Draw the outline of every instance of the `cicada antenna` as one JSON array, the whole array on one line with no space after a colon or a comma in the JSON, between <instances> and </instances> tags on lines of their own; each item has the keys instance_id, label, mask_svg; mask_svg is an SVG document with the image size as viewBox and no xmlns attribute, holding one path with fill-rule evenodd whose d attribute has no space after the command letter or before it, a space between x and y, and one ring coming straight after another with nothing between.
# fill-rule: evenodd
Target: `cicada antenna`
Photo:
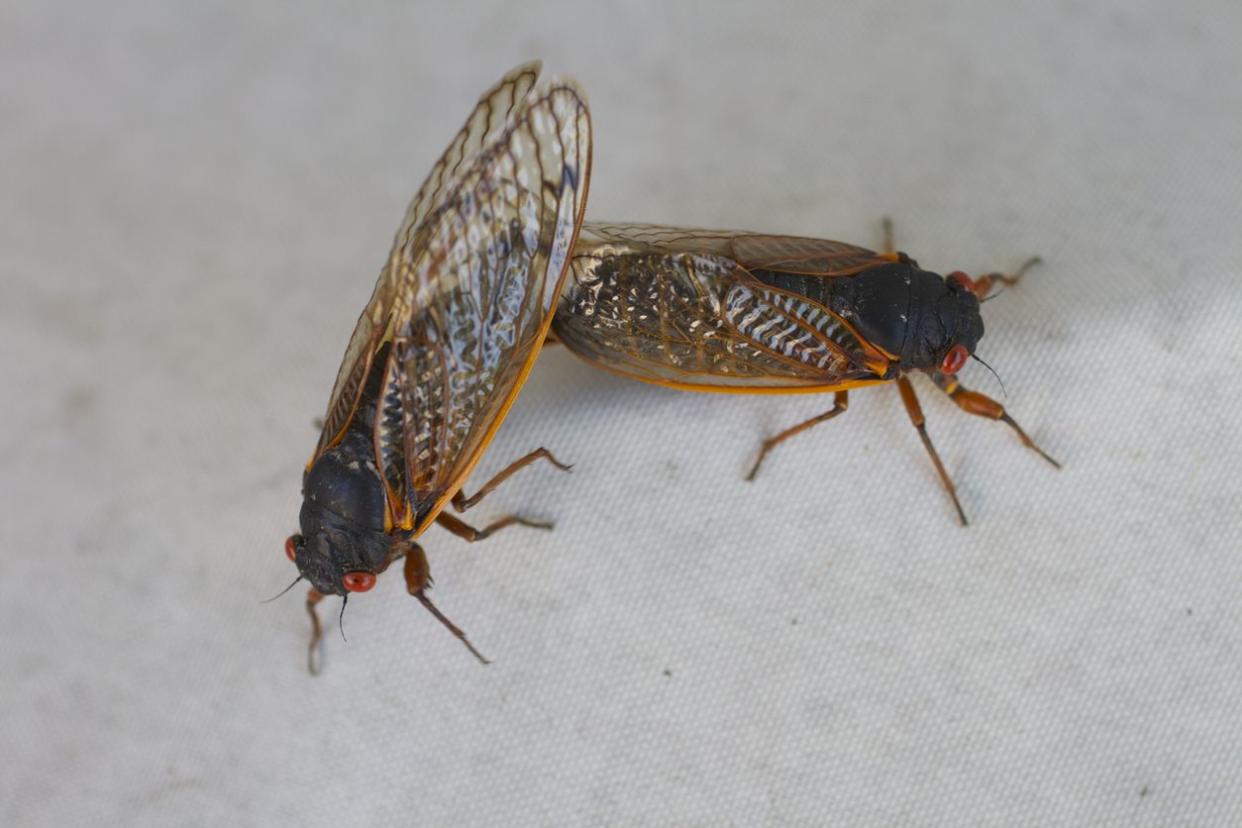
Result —
<instances>
[{"instance_id":1,"label":"cicada antenna","mask_svg":"<svg viewBox=\"0 0 1242 828\"><path fill-rule=\"evenodd\" d=\"M972 358L984 365L993 375L997 380L1001 388L1003 396L1007 397L1007 392L1003 383L1003 382L995 370L987 363L982 359L976 355L972 354Z\"/></svg>"},{"instance_id":2,"label":"cicada antenna","mask_svg":"<svg viewBox=\"0 0 1242 828\"><path fill-rule=\"evenodd\" d=\"M348 592L343 597L340 612L338 618L338 625L343 641L347 643L347 639L344 633L343 624L343 616L348 600Z\"/></svg>"},{"instance_id":3,"label":"cicada antenna","mask_svg":"<svg viewBox=\"0 0 1242 828\"><path fill-rule=\"evenodd\" d=\"M259 603L264 604L269 603L284 595L289 591L299 582L304 579L300 574L295 580L280 592L268 599L262 601Z\"/></svg>"}]
</instances>

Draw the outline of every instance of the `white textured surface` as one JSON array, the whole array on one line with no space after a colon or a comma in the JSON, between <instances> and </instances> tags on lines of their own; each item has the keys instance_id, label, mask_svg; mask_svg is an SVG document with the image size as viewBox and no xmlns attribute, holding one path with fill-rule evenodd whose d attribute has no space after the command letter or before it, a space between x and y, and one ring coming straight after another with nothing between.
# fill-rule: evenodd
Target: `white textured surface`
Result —
<instances>
[{"instance_id":1,"label":"white textured surface","mask_svg":"<svg viewBox=\"0 0 1242 828\"><path fill-rule=\"evenodd\" d=\"M1242 333L1242 13L1236 3L1045 3L1021 16L979 4L858 3L855 9L633 5L602 10L503 2L454 10L259 4L252 10L200 4L5 4L0 10L0 354L0 824L143 824L1238 824L1242 819ZM434 529L426 538L441 604L497 663L483 670L405 595L397 575L349 606L346 645L331 624L325 675L312 681L302 668L306 623L298 596L259 606L293 576L280 544L296 522L299 476L342 349L409 197L482 88L531 55L579 78L591 96L597 133L590 216L807 233L875 244L881 214L895 216L900 246L933 270L1009 268L1036 251L1048 264L987 308L982 354L1003 374L1013 414L1067 466L1058 474L1021 448L1003 427L964 416L920 383L932 430L975 525L960 530L891 388L855 393L849 414L776 453L754 486L740 480L759 438L827 407L828 399L691 396L612 379L560 353L547 353L480 468L478 479L540 443L576 464L572 476L533 468L479 507L477 521L514 509L559 521L552 535L514 529L473 548ZM966 382L996 394L985 371L969 368Z\"/></svg>"}]
</instances>

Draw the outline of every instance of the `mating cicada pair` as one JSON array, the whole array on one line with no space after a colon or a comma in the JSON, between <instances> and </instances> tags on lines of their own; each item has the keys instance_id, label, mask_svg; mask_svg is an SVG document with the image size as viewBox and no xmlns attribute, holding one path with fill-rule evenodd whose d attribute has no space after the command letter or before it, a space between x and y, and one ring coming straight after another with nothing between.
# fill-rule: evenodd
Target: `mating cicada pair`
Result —
<instances>
[{"instance_id":1,"label":"mating cicada pair","mask_svg":"<svg viewBox=\"0 0 1242 828\"><path fill-rule=\"evenodd\" d=\"M922 370L966 412L1007 422L1027 445L1040 451L997 402L962 387L955 378L984 334L979 304L993 284L1020 276L928 273L886 241L884 253L822 239L635 225L583 224L591 165L591 123L585 95L571 79L540 80L538 63L511 71L484 95L411 202L373 293L355 328L330 397L321 437L304 474L300 532L286 541L286 552L310 586L311 670L322 634L315 606L325 596L369 591L386 568L401 561L408 591L480 658L467 639L428 599L429 565L417 539L433 522L472 542L510 524L545 525L510 516L478 530L444 509L467 510L521 467L540 459L562 465L542 447L511 464L468 498L461 490L521 387L550 328L566 347L593 364L640 380L700 391L834 392L832 409L764 441L749 478L775 445L846 410L850 388L894 381L963 523L967 522L950 480L927 435L908 373Z\"/></svg>"}]
</instances>

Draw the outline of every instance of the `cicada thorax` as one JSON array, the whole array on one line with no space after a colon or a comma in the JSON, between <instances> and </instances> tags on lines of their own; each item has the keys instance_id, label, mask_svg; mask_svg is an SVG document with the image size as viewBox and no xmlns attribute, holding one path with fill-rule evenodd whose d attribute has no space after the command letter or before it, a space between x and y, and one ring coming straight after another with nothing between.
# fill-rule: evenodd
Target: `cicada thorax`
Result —
<instances>
[{"instance_id":1,"label":"cicada thorax","mask_svg":"<svg viewBox=\"0 0 1242 828\"><path fill-rule=\"evenodd\" d=\"M977 296L954 281L920 269L914 261L902 256L895 261L870 267L848 276L830 278L771 270L755 270L751 273L761 282L829 309L841 321L849 324L856 338L882 351L892 361L886 376L892 378L913 370L936 371L949 348L961 343L971 354L984 331ZM834 339L843 336L833 331Z\"/></svg>"}]
</instances>

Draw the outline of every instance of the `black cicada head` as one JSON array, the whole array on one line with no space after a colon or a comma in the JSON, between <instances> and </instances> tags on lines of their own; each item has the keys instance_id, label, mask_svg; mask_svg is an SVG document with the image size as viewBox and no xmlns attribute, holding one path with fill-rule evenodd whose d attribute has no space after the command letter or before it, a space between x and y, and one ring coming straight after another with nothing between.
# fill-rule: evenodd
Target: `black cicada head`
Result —
<instances>
[{"instance_id":1,"label":"black cicada head","mask_svg":"<svg viewBox=\"0 0 1242 828\"><path fill-rule=\"evenodd\" d=\"M346 440L320 457L304 476L303 503L300 515L301 534L292 535L286 542L286 555L297 565L300 575L322 594L344 595L349 592L365 592L373 587L377 576L389 563L393 537L384 530L385 498L384 489L365 443L356 446L352 440Z\"/></svg>"},{"instance_id":2,"label":"black cicada head","mask_svg":"<svg viewBox=\"0 0 1242 828\"><path fill-rule=\"evenodd\" d=\"M974 352L984 333L979 298L975 291L974 284L966 274L956 271L942 278L936 277L938 286L921 318L915 346L914 367L949 375L957 374Z\"/></svg>"}]
</instances>

